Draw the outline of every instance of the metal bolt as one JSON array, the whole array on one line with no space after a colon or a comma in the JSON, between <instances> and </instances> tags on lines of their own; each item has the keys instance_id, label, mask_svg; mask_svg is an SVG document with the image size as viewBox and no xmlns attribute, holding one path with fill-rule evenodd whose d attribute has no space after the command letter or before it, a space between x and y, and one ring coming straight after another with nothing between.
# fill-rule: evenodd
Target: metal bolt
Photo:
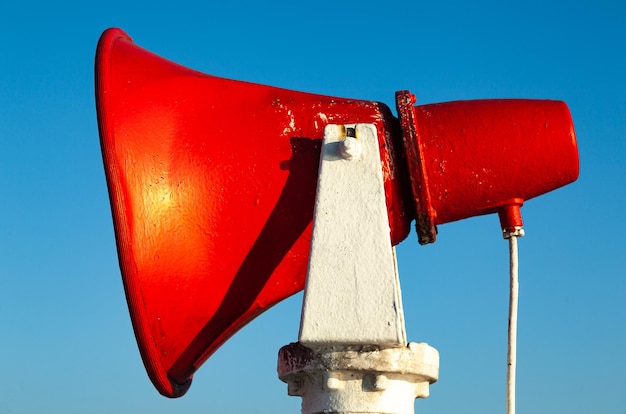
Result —
<instances>
[{"instance_id":1,"label":"metal bolt","mask_svg":"<svg viewBox=\"0 0 626 414\"><path fill-rule=\"evenodd\" d=\"M337 377L332 373L325 373L324 377L326 389L331 390L337 390L342 389L344 385L341 379Z\"/></svg>"},{"instance_id":2,"label":"metal bolt","mask_svg":"<svg viewBox=\"0 0 626 414\"><path fill-rule=\"evenodd\" d=\"M358 158L361 154L362 150L362 146L360 142L354 137L346 136L346 138L340 142L339 152L342 158L348 160L352 160Z\"/></svg>"},{"instance_id":3,"label":"metal bolt","mask_svg":"<svg viewBox=\"0 0 626 414\"><path fill-rule=\"evenodd\" d=\"M381 374L377 374L375 378L374 386L375 390L379 391L383 391L388 388L390 382L386 375Z\"/></svg>"}]
</instances>

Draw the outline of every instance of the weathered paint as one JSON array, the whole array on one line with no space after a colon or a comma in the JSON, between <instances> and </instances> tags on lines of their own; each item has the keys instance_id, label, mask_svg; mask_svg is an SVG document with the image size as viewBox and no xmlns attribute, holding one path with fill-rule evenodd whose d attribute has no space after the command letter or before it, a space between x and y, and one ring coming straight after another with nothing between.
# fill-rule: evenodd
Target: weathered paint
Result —
<instances>
[{"instance_id":1,"label":"weathered paint","mask_svg":"<svg viewBox=\"0 0 626 414\"><path fill-rule=\"evenodd\" d=\"M437 350L424 343L410 343L406 346L394 348L381 348L374 346L337 346L313 350L298 343L293 343L282 348L279 353L278 366L278 374L280 379L288 384L289 395L302 397L302 414L327 413L379 413L414 414L414 399L429 397L429 385L437 381L439 373L439 355Z\"/></svg>"}]
</instances>

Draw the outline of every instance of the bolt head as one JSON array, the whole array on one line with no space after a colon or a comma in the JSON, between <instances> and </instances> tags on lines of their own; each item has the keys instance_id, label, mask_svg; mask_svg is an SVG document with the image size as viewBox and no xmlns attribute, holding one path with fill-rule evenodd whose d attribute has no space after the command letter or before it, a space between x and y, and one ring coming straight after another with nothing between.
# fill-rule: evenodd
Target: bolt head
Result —
<instances>
[{"instance_id":1,"label":"bolt head","mask_svg":"<svg viewBox=\"0 0 626 414\"><path fill-rule=\"evenodd\" d=\"M349 136L340 142L340 154L342 158L347 160L351 160L359 158L362 152L362 146L360 142L354 137Z\"/></svg>"}]
</instances>

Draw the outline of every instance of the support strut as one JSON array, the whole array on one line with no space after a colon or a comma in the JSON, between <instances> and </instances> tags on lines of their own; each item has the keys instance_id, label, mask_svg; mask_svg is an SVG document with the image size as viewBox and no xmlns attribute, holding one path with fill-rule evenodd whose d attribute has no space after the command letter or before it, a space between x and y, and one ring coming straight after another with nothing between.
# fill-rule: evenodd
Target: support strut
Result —
<instances>
[{"instance_id":1,"label":"support strut","mask_svg":"<svg viewBox=\"0 0 626 414\"><path fill-rule=\"evenodd\" d=\"M413 414L415 398L426 398L429 393L429 385L438 379L439 356L436 350L424 343L407 343L395 254L391 241L376 128L371 124L331 125L326 127L321 156L309 264L303 302L299 342L284 346L279 352L278 377L288 384L288 394L302 397L302 414L327 413L360 413Z\"/></svg>"}]
</instances>

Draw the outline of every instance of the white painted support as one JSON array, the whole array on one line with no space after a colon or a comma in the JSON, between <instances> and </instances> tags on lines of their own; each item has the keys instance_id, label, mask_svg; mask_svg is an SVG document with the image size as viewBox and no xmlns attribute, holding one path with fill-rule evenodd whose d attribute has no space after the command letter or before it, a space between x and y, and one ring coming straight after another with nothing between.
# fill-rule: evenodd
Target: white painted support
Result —
<instances>
[{"instance_id":1,"label":"white painted support","mask_svg":"<svg viewBox=\"0 0 626 414\"><path fill-rule=\"evenodd\" d=\"M403 317L400 289L396 266L395 253L390 241L390 234L376 128L371 124L359 124L355 126L331 125L326 126L321 156L309 265L304 295L299 342L306 346L322 346L328 344L377 344L383 346L405 346L407 342ZM346 131L353 127L354 137L346 136Z\"/></svg>"},{"instance_id":2,"label":"white painted support","mask_svg":"<svg viewBox=\"0 0 626 414\"><path fill-rule=\"evenodd\" d=\"M308 273L304 296L299 342L285 346L279 352L278 377L288 384L288 394L302 397L302 414L336 413L345 414L414 414L414 399L428 397L429 385L438 379L439 356L436 350L424 343L407 343L395 255L391 242L376 128L368 123L354 126L332 125L326 126L321 158Z\"/></svg>"}]
</instances>

